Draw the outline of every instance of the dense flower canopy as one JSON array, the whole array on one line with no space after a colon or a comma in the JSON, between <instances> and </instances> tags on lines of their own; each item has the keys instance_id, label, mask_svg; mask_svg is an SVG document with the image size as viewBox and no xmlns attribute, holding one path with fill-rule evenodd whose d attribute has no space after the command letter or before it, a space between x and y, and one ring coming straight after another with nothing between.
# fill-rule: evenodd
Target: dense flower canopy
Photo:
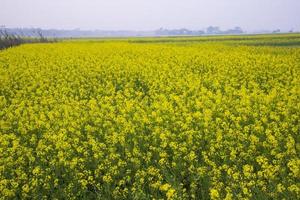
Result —
<instances>
[{"instance_id":1,"label":"dense flower canopy","mask_svg":"<svg viewBox=\"0 0 300 200\"><path fill-rule=\"evenodd\" d=\"M300 197L300 161L299 157L300 125L300 48L252 46L241 45L238 41L234 45L223 42L184 43L144 42L137 43L119 40L103 41L75 41L52 44L28 44L0 52L0 198L7 199L19 198L44 199L222 199L296 199Z\"/></svg>"}]
</instances>

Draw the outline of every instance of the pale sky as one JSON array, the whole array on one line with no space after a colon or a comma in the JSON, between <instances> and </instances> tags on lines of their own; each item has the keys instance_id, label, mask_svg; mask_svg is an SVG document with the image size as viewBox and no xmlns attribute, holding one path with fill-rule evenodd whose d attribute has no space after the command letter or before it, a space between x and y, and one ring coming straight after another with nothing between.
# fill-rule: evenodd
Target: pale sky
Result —
<instances>
[{"instance_id":1,"label":"pale sky","mask_svg":"<svg viewBox=\"0 0 300 200\"><path fill-rule=\"evenodd\" d=\"M223 29L240 26L244 29L249 31L266 29L270 30L279 29L287 31L291 29L300 30L300 0L180 0L79 0L0 0L0 25L4 25L7 27L36 27L45 28L72 29L76 28L85 29L118 30L153 30L161 27L168 28L176 28L203 29L210 25L219 26Z\"/></svg>"}]
</instances>

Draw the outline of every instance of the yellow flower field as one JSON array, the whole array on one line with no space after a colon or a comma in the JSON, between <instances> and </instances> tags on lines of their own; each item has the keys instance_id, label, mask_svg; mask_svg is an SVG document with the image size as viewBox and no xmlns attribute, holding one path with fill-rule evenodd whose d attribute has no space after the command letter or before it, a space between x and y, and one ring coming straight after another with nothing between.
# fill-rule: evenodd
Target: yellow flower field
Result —
<instances>
[{"instance_id":1,"label":"yellow flower field","mask_svg":"<svg viewBox=\"0 0 300 200\"><path fill-rule=\"evenodd\" d=\"M152 39L78 40L47 44L28 44L0 51L0 199L300 199L300 47L290 45L295 40L299 45L300 35L285 35L278 38L267 36L262 39L254 36L248 40L231 37L217 37L212 42L210 38L163 39L159 40Z\"/></svg>"}]
</instances>

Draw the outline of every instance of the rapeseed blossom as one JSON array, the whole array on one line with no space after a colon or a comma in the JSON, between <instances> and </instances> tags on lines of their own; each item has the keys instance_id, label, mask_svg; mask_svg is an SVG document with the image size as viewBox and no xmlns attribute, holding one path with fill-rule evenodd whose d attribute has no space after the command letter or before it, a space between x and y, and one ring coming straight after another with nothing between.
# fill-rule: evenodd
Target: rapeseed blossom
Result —
<instances>
[{"instance_id":1,"label":"rapeseed blossom","mask_svg":"<svg viewBox=\"0 0 300 200\"><path fill-rule=\"evenodd\" d=\"M171 42L139 41L141 40L68 41L51 44L28 44L5 50L0 52L0 199L300 199L300 161L299 156L300 108L299 104L300 90L300 49L284 47L248 46L256 42L268 41L268 36L261 36L260 40L255 37L248 41L229 41L225 38L218 42L205 42L202 37L183 43L177 38L170 39ZM281 36L275 40L297 40L297 36Z\"/></svg>"}]
</instances>

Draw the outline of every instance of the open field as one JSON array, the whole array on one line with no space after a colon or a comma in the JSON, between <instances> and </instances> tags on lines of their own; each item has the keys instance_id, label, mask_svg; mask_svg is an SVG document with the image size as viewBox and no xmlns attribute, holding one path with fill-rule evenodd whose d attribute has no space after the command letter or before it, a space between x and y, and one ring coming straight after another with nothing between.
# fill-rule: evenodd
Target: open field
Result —
<instances>
[{"instance_id":1,"label":"open field","mask_svg":"<svg viewBox=\"0 0 300 200\"><path fill-rule=\"evenodd\" d=\"M279 35L187 37L67 40L59 43L27 44L0 51L0 199L272 199L300 199L300 34Z\"/></svg>"}]
</instances>

